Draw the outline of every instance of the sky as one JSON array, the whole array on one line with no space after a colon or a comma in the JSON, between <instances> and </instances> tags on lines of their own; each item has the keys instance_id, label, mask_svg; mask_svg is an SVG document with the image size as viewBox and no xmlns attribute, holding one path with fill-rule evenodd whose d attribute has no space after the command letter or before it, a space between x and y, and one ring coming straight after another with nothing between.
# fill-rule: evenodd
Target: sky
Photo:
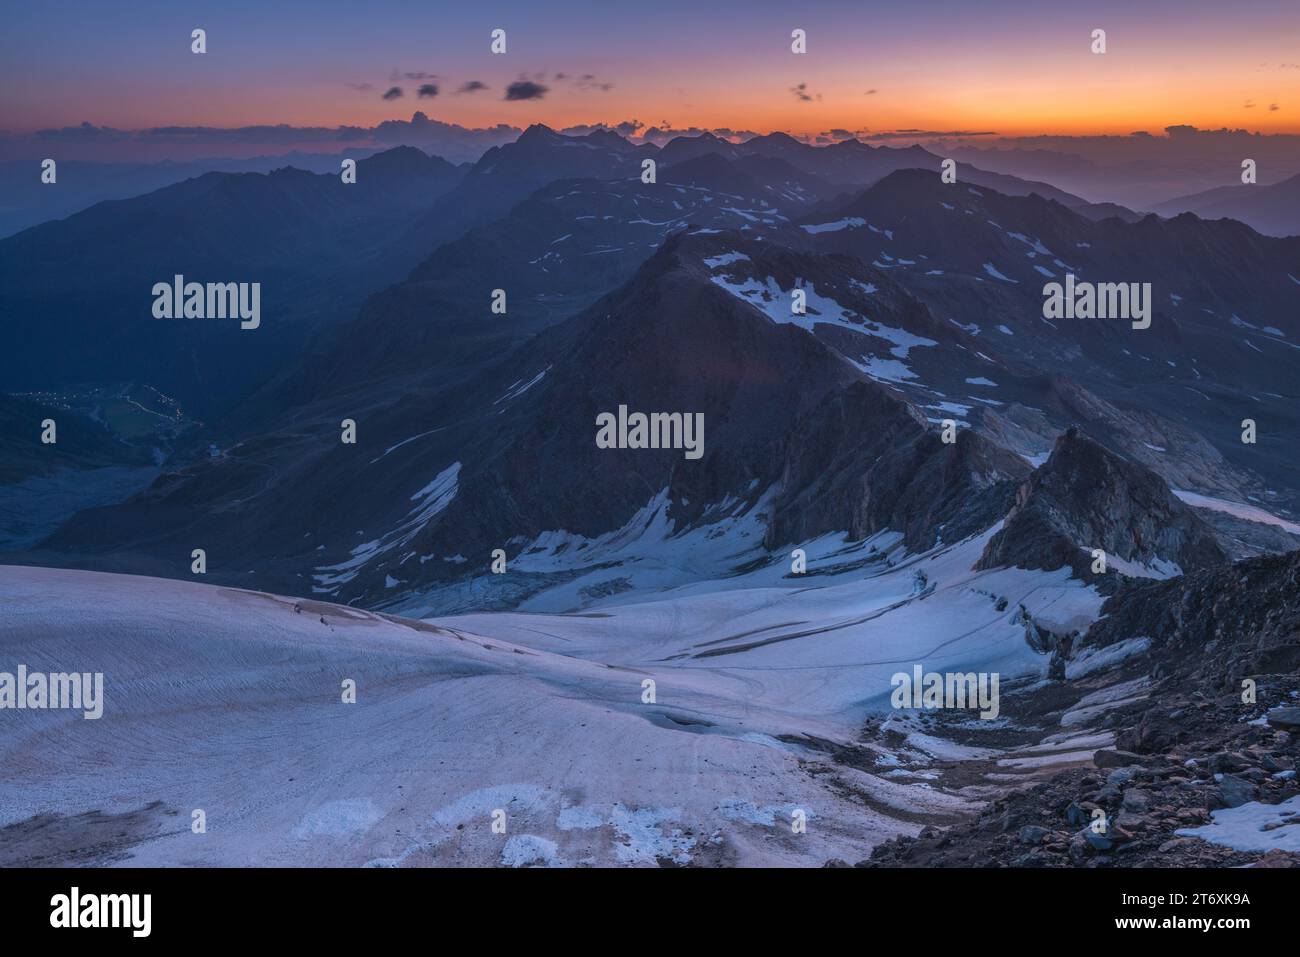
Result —
<instances>
[{"instance_id":1,"label":"sky","mask_svg":"<svg viewBox=\"0 0 1300 957\"><path fill-rule=\"evenodd\" d=\"M0 54L0 129L11 139L59 129L134 131L161 127L230 128L264 125L368 129L421 112L431 120L467 128L523 127L538 121L558 129L597 123L741 131L888 138L899 131L1015 136L1150 132L1176 125L1300 134L1300 3L1295 0L1155 0L1058 4L1012 0L914 0L910 2L627 2L472 3L225 0L218 3L136 0L129 4L49 1L7 5ZM507 53L492 55L489 36L494 27L506 29ZM207 32L207 54L192 54L190 34L198 26ZM790 33L806 30L807 54L792 54ZM1106 30L1107 53L1091 53L1092 30ZM221 138L194 130L196 145Z\"/></svg>"}]
</instances>

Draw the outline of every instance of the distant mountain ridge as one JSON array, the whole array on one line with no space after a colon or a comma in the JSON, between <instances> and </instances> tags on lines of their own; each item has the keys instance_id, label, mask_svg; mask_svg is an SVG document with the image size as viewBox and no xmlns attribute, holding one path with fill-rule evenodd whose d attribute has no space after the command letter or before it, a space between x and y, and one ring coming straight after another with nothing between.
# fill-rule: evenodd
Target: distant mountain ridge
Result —
<instances>
[{"instance_id":1,"label":"distant mountain ridge","mask_svg":"<svg viewBox=\"0 0 1300 957\"><path fill-rule=\"evenodd\" d=\"M1171 217L1184 213L1192 213L1203 219L1229 218L1243 222L1262 234L1280 237L1300 237L1300 173L1279 182L1267 185L1241 184L1219 187L1203 192L1166 201L1153 207L1153 211L1163 216Z\"/></svg>"},{"instance_id":2,"label":"distant mountain ridge","mask_svg":"<svg viewBox=\"0 0 1300 957\"><path fill-rule=\"evenodd\" d=\"M0 378L11 391L54 388L81 381L144 381L181 400L186 409L205 417L225 409L300 349L315 331L350 315L364 294L397 281L424 252L394 244L394 231L458 182L462 174L456 167L407 146L358 162L356 184L344 184L338 174L314 174L286 167L269 173L209 173L133 199L105 202L60 221L37 226L0 241L0 324L11 347L0 353ZM251 334L226 322L170 323L152 318L150 290L157 281L170 282L176 273L198 282L259 282L262 289L263 326Z\"/></svg>"},{"instance_id":3,"label":"distant mountain ridge","mask_svg":"<svg viewBox=\"0 0 1300 957\"><path fill-rule=\"evenodd\" d=\"M701 539L719 546L690 564L701 576L721 577L822 537L894 535L910 555L948 546L1006 522L988 563L1073 570L1089 539L1116 556L1118 576L1225 561L1229 551L1168 488L1287 513L1300 501L1300 482L1285 439L1299 428L1286 393L1295 377L1300 329L1290 308L1300 244L1261 236L1240 223L1094 216L1015 181L1016 196L963 179L942 183L936 157L844 143L831 158L788 137L638 147L608 132L569 138L539 125L486 156L384 243L416 261L413 268L307 344L230 417L208 447L182 452L150 488L115 506L83 510L41 544L41 558L171 573L187 542L207 542L214 581L386 607L418 599L428 608L457 608L468 592L504 607L599 567L595 590L618 589L629 549L676 556ZM1068 274L1084 280L1149 280L1154 290L1151 329L1104 321L1049 322L1043 314L1043 286ZM673 449L599 449L595 417L620 409L704 416L706 445L698 462ZM1141 504L1113 513L1058 477L1059 471L1118 476ZM418 154L393 152L369 179L410 176L429 165ZM1057 437L1075 422L1096 441L1077 457L1054 453ZM1268 422L1268 443L1244 446L1237 425L1248 414ZM1287 541L1276 528L1231 544L1234 555ZM495 548L507 552L511 571L484 584L482 565ZM314 189L310 174L284 172L274 185ZM343 418L359 424L356 446L338 441ZM652 182L642 181L643 161L667 156ZM503 313L490 307L498 289L509 303Z\"/></svg>"},{"instance_id":4,"label":"distant mountain ridge","mask_svg":"<svg viewBox=\"0 0 1300 957\"><path fill-rule=\"evenodd\" d=\"M1224 563L1228 556L1209 527L1170 492L1158 476L1143 467L1124 461L1072 427L1059 437L1047 462L1033 473L1019 491L1002 529L992 536L977 567L990 568L1011 565L1048 570L1068 566L1086 580L1094 573L1094 550L1126 574L1163 578Z\"/></svg>"}]
</instances>

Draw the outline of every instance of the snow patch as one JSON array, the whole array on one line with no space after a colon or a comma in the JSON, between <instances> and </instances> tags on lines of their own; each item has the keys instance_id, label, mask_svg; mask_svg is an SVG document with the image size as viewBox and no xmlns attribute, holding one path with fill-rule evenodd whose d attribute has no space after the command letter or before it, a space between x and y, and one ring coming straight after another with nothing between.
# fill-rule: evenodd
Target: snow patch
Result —
<instances>
[{"instance_id":1,"label":"snow patch","mask_svg":"<svg viewBox=\"0 0 1300 957\"><path fill-rule=\"evenodd\" d=\"M1179 829L1176 833L1182 836L1197 837L1210 843L1240 851L1263 851L1277 850L1300 852L1300 796L1295 796L1279 804L1269 805L1253 801L1234 808L1211 811L1211 823L1194 828Z\"/></svg>"},{"instance_id":2,"label":"snow patch","mask_svg":"<svg viewBox=\"0 0 1300 957\"><path fill-rule=\"evenodd\" d=\"M855 217L848 217L837 221L823 224L803 225L802 229L811 234L839 231L848 228L859 228L867 225L866 220Z\"/></svg>"}]
</instances>

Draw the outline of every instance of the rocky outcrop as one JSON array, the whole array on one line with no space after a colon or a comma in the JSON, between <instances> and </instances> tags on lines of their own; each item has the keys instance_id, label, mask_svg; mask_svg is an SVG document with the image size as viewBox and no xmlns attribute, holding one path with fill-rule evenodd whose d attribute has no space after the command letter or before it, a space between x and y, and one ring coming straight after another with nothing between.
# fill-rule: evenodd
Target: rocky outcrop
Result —
<instances>
[{"instance_id":1,"label":"rocky outcrop","mask_svg":"<svg viewBox=\"0 0 1300 957\"><path fill-rule=\"evenodd\" d=\"M1090 767L1074 767L993 801L980 815L946 830L928 827L917 837L886 842L859 866L1025 866L1030 867L1183 866L1300 866L1300 855L1280 850L1239 850L1180 832L1210 823L1214 812L1254 802L1277 806L1299 794L1300 712L1294 696L1300 688L1300 551L1192 573L1170 581L1129 584L1107 602L1102 616L1076 644L1071 655L1076 663L1118 644L1142 639L1139 653L1111 656L1111 665L1077 680L1058 681L1008 705L1011 715L1048 717L1082 687L1109 687L1138 678L1150 682L1149 692L1095 716L1085 733L1114 734L1115 746L1095 752ZM1280 807L1268 829L1296 827ZM1103 834L1092 827L1099 814L1107 824Z\"/></svg>"},{"instance_id":2,"label":"rocky outcrop","mask_svg":"<svg viewBox=\"0 0 1300 957\"><path fill-rule=\"evenodd\" d=\"M1200 694L1208 700L1224 696L1240 705L1246 679L1258 688L1267 685L1300 691L1300 555L1299 551L1243 561L1229 567L1196 572L1174 582L1146 583L1128 588L1107 601L1101 618L1079 642L1079 652L1103 649L1140 636L1151 642L1147 655L1151 677L1156 681L1152 697L1165 697L1172 705L1147 709L1119 733L1120 746L1138 752L1152 752L1213 732L1216 720L1201 709L1181 707L1189 695ZM1257 690L1260 702L1268 700Z\"/></svg>"},{"instance_id":3,"label":"rocky outcrop","mask_svg":"<svg viewBox=\"0 0 1300 957\"><path fill-rule=\"evenodd\" d=\"M1277 850L1267 852L1238 850L1178 833L1210 823L1214 811L1256 800L1275 805L1294 795L1295 746L1289 739L1254 742L1240 753L1204 754L1178 761L1163 755L1120 767L1070 770L1029 788L992 801L978 817L945 830L929 825L917 837L893 839L879 846L858 867L1185 867L1300 866L1300 854ZM1238 769L1230 774L1218 769L1230 761Z\"/></svg>"},{"instance_id":4,"label":"rocky outcrop","mask_svg":"<svg viewBox=\"0 0 1300 957\"><path fill-rule=\"evenodd\" d=\"M828 397L798 423L782 446L782 493L773 514L767 544L772 547L846 529L851 538L864 538L886 529L901 531L907 544L917 550L960 539L988 528L1011 503L1016 486L1030 471L1024 461L974 432L962 429L955 443L946 444L915 410L875 382L858 382Z\"/></svg>"},{"instance_id":5,"label":"rocky outcrop","mask_svg":"<svg viewBox=\"0 0 1300 957\"><path fill-rule=\"evenodd\" d=\"M976 566L981 569L1009 566L1049 570L1070 566L1080 577L1096 577L1091 571L1093 549L1105 550L1108 567L1123 574L1161 578L1224 563L1228 556L1209 527L1175 496L1159 476L1147 469L1119 457L1072 427L1058 439L1049 458L1020 488L1002 529L993 536Z\"/></svg>"}]
</instances>

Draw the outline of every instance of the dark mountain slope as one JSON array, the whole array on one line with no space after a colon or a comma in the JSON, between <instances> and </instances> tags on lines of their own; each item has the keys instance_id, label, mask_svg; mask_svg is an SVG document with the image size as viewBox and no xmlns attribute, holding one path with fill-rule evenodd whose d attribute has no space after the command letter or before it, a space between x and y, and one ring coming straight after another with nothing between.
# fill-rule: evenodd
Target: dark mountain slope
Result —
<instances>
[{"instance_id":1,"label":"dark mountain slope","mask_svg":"<svg viewBox=\"0 0 1300 957\"><path fill-rule=\"evenodd\" d=\"M211 173L133 199L101 203L67 219L35 227L0 242L0 322L8 347L0 353L0 379L12 390L56 388L79 382L146 381L204 417L223 409L299 349L316 329L350 315L365 294L397 280L425 253L393 245L393 234L460 179L455 167L410 148L400 148L359 162L356 184L343 184L338 175L318 175L287 168L266 175ZM196 282L260 282L262 326L242 331L237 321L154 320L152 286L180 274Z\"/></svg>"},{"instance_id":2,"label":"dark mountain slope","mask_svg":"<svg viewBox=\"0 0 1300 957\"><path fill-rule=\"evenodd\" d=\"M918 145L899 148L871 145L852 139L825 146L813 146L799 141L784 133L776 132L734 144L708 133L695 137L677 137L664 146L661 155L663 163L671 163L712 153L732 160L742 157L778 160L826 183L842 187L870 185L898 170L917 169L938 173L943 158ZM962 163L960 175L965 182L998 190L1008 195L1025 196L1033 194L1058 201L1095 220L1114 213L1135 216L1121 207L1110 208L1097 206L1047 183L989 171Z\"/></svg>"},{"instance_id":3,"label":"dark mountain slope","mask_svg":"<svg viewBox=\"0 0 1300 957\"><path fill-rule=\"evenodd\" d=\"M1243 336L1157 312L1151 329L1043 322L1039 267L1059 277L1063 262L1049 245L1073 241L1083 278L1135 259L1189 277L1197 270L1221 271L1235 241L1218 224L1092 221L1050 200L942 184L934 172L897 171L833 211L837 219L807 217L813 184L783 157L699 155L661 166L657 184L639 181L640 151L609 137L572 139L539 128L478 171L485 178L531 154L562 164L570 153L616 177L554 180L510 208L509 215L440 246L401 283L378 295L265 394L265 417L211 454L179 462L153 488L119 507L82 513L47 542L59 555L142 556L165 565L202 540L213 554L247 555L249 567L211 566L241 584L379 603L479 576L491 550L501 548L539 575L566 574L612 532L635 543L648 513L658 530L708 529L740 514L751 515L748 544L779 548L833 531L857 537L895 528L915 550L983 531L1011 510L1016 490L1065 425L1077 421L1134 467L1149 466L1205 494L1266 493L1272 489L1235 462L1214 422L1238 411L1187 409L1148 380L1156 359L1199 391L1231 387L1199 378L1200 363L1225 365L1200 333ZM1060 561L1064 545L1106 547L1119 562L1186 568L1213 557L1164 541L1133 504L1087 501L1080 516L1052 503L1045 525L1010 523L993 562ZM596 415L630 411L704 414L706 447L699 461L672 450L600 450L595 443ZM1290 252L1289 244L1248 234L1268 262L1251 266L1266 278ZM1165 494L1137 498L1176 527L1182 506ZM339 443L339 420L358 421L359 444ZM495 287L508 293L507 315L489 310ZM1284 362L1257 370L1262 382L1290 371ZM955 445L938 439L946 420L960 427ZM727 574L726 563L713 559L707 574ZM786 177L775 195L766 173ZM1135 489L1146 485L1107 465Z\"/></svg>"},{"instance_id":4,"label":"dark mountain slope","mask_svg":"<svg viewBox=\"0 0 1300 957\"><path fill-rule=\"evenodd\" d=\"M623 178L639 182L642 158L657 156L657 149L651 146L635 147L619 136L600 131L581 137L564 136L541 124L530 126L515 142L489 149L467 172L458 186L418 218L403 236L403 245L421 249L426 255L440 244L455 239L472 228L501 218L517 203L548 183L563 179L604 179Z\"/></svg>"},{"instance_id":5,"label":"dark mountain slope","mask_svg":"<svg viewBox=\"0 0 1300 957\"><path fill-rule=\"evenodd\" d=\"M593 538L622 528L656 499L677 529L708 526L772 493L769 543L780 545L827 530L862 532L897 527L917 549L967 534L1004 511L1029 466L974 434L945 446L927 421L886 386L870 381L831 344L718 286L709 262L742 240L734 234L704 232L674 236L618 291L458 385L391 396L358 393L355 414L363 440L356 447L339 445L335 422L303 419L159 480L152 489L120 507L82 512L47 544L60 552L91 552L112 541L114 550L164 557L190 542L206 542L211 556L238 552L242 568L209 569L232 580L307 590L371 603L481 575L491 549L504 548L513 560L546 533ZM603 449L596 446L596 417L624 405L631 411L704 414L704 455L690 460L681 449ZM582 564L577 543L559 564Z\"/></svg>"},{"instance_id":6,"label":"dark mountain slope","mask_svg":"<svg viewBox=\"0 0 1300 957\"><path fill-rule=\"evenodd\" d=\"M1163 216L1176 216L1182 213L1191 213L1203 219L1229 218L1247 224L1260 233L1271 236L1300 236L1300 173L1280 182L1267 185L1253 184L1242 184L1220 187L1203 192L1170 200L1155 206L1153 211Z\"/></svg>"},{"instance_id":7,"label":"dark mountain slope","mask_svg":"<svg viewBox=\"0 0 1300 957\"><path fill-rule=\"evenodd\" d=\"M989 568L1011 565L1048 570L1070 566L1080 578L1091 579L1092 549L1105 550L1108 569L1122 574L1161 577L1225 563L1227 557L1209 527L1172 494L1158 475L1136 464L1121 459L1073 428L1059 437L1049 459L1020 488L1002 529L993 535L976 567Z\"/></svg>"},{"instance_id":8,"label":"dark mountain slope","mask_svg":"<svg viewBox=\"0 0 1300 957\"><path fill-rule=\"evenodd\" d=\"M903 531L905 541L918 550L958 540L987 528L1008 508L1018 483L1031 471L1022 459L967 429L948 445L915 409L899 401L896 395L870 382L860 382L829 395L795 425L780 450L784 468L767 541L770 548L810 539L828 532L847 531L851 539L861 539L887 529Z\"/></svg>"},{"instance_id":9,"label":"dark mountain slope","mask_svg":"<svg viewBox=\"0 0 1300 957\"><path fill-rule=\"evenodd\" d=\"M643 184L637 175L614 179L564 179L550 183L512 207L504 218L476 228L437 249L402 282L374 296L362 308L359 316L313 349L260 403L274 409L329 398L369 383L456 377L493 360L544 328L584 308L631 277L667 236L691 224L707 229L776 230L816 201L806 177L775 189L718 156L708 155L663 169L656 184ZM507 293L507 314L491 313L492 290L500 288Z\"/></svg>"},{"instance_id":10,"label":"dark mountain slope","mask_svg":"<svg viewBox=\"0 0 1300 957\"><path fill-rule=\"evenodd\" d=\"M18 482L30 476L45 475L60 469L86 469L126 465L135 467L152 463L148 450L123 443L100 423L70 409L58 408L26 398L0 393L0 486ZM56 422L56 442L49 444L41 443L42 424L47 418Z\"/></svg>"},{"instance_id":11,"label":"dark mountain slope","mask_svg":"<svg viewBox=\"0 0 1300 957\"><path fill-rule=\"evenodd\" d=\"M1285 450L1300 437L1295 386L1300 370L1300 326L1294 306L1300 291L1300 239L1273 239L1232 221L1207 222L1188 215L1165 221L1151 215L1133 224L1112 218L1096 223L1059 204L1037 197L1011 197L962 184L944 185L936 174L901 170L839 207L804 219L800 229L809 248L851 255L885 270L937 316L957 322L1015 369L1064 375L1119 407L1148 410L1209 441L1235 467L1260 475L1259 490L1300 488L1300 474ZM1068 273L1078 282L1150 284L1150 327L1134 329L1132 319L1047 318L1044 314L1045 286L1065 283ZM1269 438L1252 445L1241 443L1242 420L1269 421ZM1146 438L1154 449L1171 449L1174 435ZM965 395L1002 400L1002 389ZM973 376L1003 383L997 374Z\"/></svg>"}]
</instances>

